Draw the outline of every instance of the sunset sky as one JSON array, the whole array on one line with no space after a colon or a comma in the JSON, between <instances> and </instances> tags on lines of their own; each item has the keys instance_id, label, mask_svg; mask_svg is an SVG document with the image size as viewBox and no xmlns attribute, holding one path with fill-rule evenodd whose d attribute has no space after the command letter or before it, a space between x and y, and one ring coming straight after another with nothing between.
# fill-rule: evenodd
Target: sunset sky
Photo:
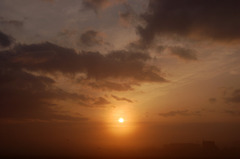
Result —
<instances>
[{"instance_id":1,"label":"sunset sky","mask_svg":"<svg viewBox=\"0 0 240 159\"><path fill-rule=\"evenodd\" d=\"M150 151L167 143L182 142L200 143L204 140L213 140L220 145L228 145L240 140L240 0L234 0L64 0L0 0L0 138L1 142L0 155L87 155L94 152L98 155L109 155L117 151L141 155L138 150ZM118 122L119 118L123 118L124 122Z\"/></svg>"}]
</instances>

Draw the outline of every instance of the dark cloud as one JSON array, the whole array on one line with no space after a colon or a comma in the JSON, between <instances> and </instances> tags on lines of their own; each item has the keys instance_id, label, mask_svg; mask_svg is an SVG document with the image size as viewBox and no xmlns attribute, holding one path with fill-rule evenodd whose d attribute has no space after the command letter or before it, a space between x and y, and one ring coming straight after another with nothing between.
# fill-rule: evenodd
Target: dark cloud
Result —
<instances>
[{"instance_id":1,"label":"dark cloud","mask_svg":"<svg viewBox=\"0 0 240 159\"><path fill-rule=\"evenodd\" d=\"M76 116L69 115L55 114L49 114L51 115L47 116L48 121L49 120L53 120L68 121L77 121L75 122L82 121L87 121L90 119L85 117L84 117L80 115Z\"/></svg>"},{"instance_id":2,"label":"dark cloud","mask_svg":"<svg viewBox=\"0 0 240 159\"><path fill-rule=\"evenodd\" d=\"M126 4L124 5L126 9L126 11L124 12L120 12L119 15L119 19L121 25L122 23L122 25L127 27L128 26L131 24L136 24L138 16L137 16L135 12L132 8L128 3L124 3Z\"/></svg>"},{"instance_id":3,"label":"dark cloud","mask_svg":"<svg viewBox=\"0 0 240 159\"><path fill-rule=\"evenodd\" d=\"M233 91L231 95L231 96L225 98L226 101L232 103L240 103L240 89L237 89Z\"/></svg>"},{"instance_id":4,"label":"dark cloud","mask_svg":"<svg viewBox=\"0 0 240 159\"><path fill-rule=\"evenodd\" d=\"M156 49L157 53L161 53L160 54L166 49L166 46L158 45L160 46L156 46L155 51Z\"/></svg>"},{"instance_id":5,"label":"dark cloud","mask_svg":"<svg viewBox=\"0 0 240 159\"><path fill-rule=\"evenodd\" d=\"M202 112L200 111L196 111L182 110L178 110L174 111L170 111L165 113L160 113L157 115L164 117L168 117L183 116L201 116L202 114Z\"/></svg>"},{"instance_id":6,"label":"dark cloud","mask_svg":"<svg viewBox=\"0 0 240 159\"><path fill-rule=\"evenodd\" d=\"M238 17L240 16L240 1L236 0L219 0L221 1L213 0L185 0L181 1L177 0L150 0L149 4L148 11L141 16L145 20L146 24L144 27L140 26L137 29L144 43L150 44L156 36L172 35L176 35L188 37L203 38L208 38L218 40L222 40L226 41L233 40L240 40L240 22Z\"/></svg>"},{"instance_id":7,"label":"dark cloud","mask_svg":"<svg viewBox=\"0 0 240 159\"><path fill-rule=\"evenodd\" d=\"M113 98L119 101L125 101L131 103L133 103L133 101L127 98L115 96L116 95L112 95Z\"/></svg>"},{"instance_id":8,"label":"dark cloud","mask_svg":"<svg viewBox=\"0 0 240 159\"><path fill-rule=\"evenodd\" d=\"M41 44L23 45L19 45L13 48L13 50L1 54L2 58L9 62L7 64L14 68L20 68L32 71L39 71L51 73L58 72L69 74L81 73L85 73L88 79L102 80L110 78L121 79L131 79L136 81L147 82L165 82L166 80L160 76L160 72L158 68L146 64L146 61L151 58L146 54L136 52L122 51L124 50L117 51L113 51L107 54L108 55L103 55L98 52L83 52L77 53L73 50L60 47L56 45L49 43L43 43Z\"/></svg>"},{"instance_id":9,"label":"dark cloud","mask_svg":"<svg viewBox=\"0 0 240 159\"><path fill-rule=\"evenodd\" d=\"M89 30L85 32L80 36L80 43L85 46L90 47L98 45L101 45L105 43L103 39L103 38L100 33L94 30Z\"/></svg>"},{"instance_id":10,"label":"dark cloud","mask_svg":"<svg viewBox=\"0 0 240 159\"><path fill-rule=\"evenodd\" d=\"M41 43L43 44L20 45L20 44L10 49L0 52L0 118L3 119L9 118L20 119L53 120L77 120L81 121L87 119L81 116L74 116L63 114L56 110L59 102L68 100L69 102L73 101L79 105L92 108L97 107L103 107L111 103L104 98L99 96L92 96L87 93L80 94L70 93L65 90L60 89L56 86L54 78L56 73L60 73L65 76L71 77L78 73L86 74L85 75L84 79L78 81L80 85L86 85L92 88L104 90L113 90L118 91L131 90L133 85L135 86L142 82L164 82L165 80L160 74L158 69L145 63L151 58L147 54L125 51L113 51L105 55L103 55L98 52L85 52L83 51L78 53L71 49L64 48L50 43ZM52 75L51 78L45 74ZM120 100L126 100L128 99L122 98Z\"/></svg>"},{"instance_id":11,"label":"dark cloud","mask_svg":"<svg viewBox=\"0 0 240 159\"><path fill-rule=\"evenodd\" d=\"M133 86L135 85L139 85L138 83L134 82L117 82L101 80L102 81L84 81L84 85L85 83L86 85L91 87L92 88L101 90L106 91L112 90L115 91L124 91L133 90Z\"/></svg>"},{"instance_id":12,"label":"dark cloud","mask_svg":"<svg viewBox=\"0 0 240 159\"><path fill-rule=\"evenodd\" d=\"M90 107L102 106L107 103L99 103L102 101L97 98L91 97L87 95L76 94L67 92L54 86L55 82L54 80L48 77L44 76L39 76L31 74L20 69L13 69L9 67L1 67L0 72L0 119L20 119L43 120L59 120L76 121L80 121L87 120L87 118L80 116L74 116L63 114L58 114L62 112L56 111L57 101L65 100L71 100L78 101L82 103L82 104L78 106L84 106L86 105Z\"/></svg>"},{"instance_id":13,"label":"dark cloud","mask_svg":"<svg viewBox=\"0 0 240 159\"><path fill-rule=\"evenodd\" d=\"M160 46L156 46L155 49L158 52L156 53L160 53L160 54L166 51L172 55L178 57L180 59L187 61L196 61L197 59L197 54L196 56L197 51L194 50L189 48L177 46L170 46L158 45Z\"/></svg>"},{"instance_id":14,"label":"dark cloud","mask_svg":"<svg viewBox=\"0 0 240 159\"><path fill-rule=\"evenodd\" d=\"M181 59L188 61L197 60L196 51L194 50L182 47L174 46L176 47L168 47L168 50L169 48L171 54L180 58Z\"/></svg>"},{"instance_id":15,"label":"dark cloud","mask_svg":"<svg viewBox=\"0 0 240 159\"><path fill-rule=\"evenodd\" d=\"M111 5L111 2L108 0L83 0L82 2L83 6L87 9L91 9L95 11L96 13L101 9L107 8L107 7Z\"/></svg>"},{"instance_id":16,"label":"dark cloud","mask_svg":"<svg viewBox=\"0 0 240 159\"><path fill-rule=\"evenodd\" d=\"M129 12L120 12L119 14L119 18L120 24L122 24L124 26L129 26L132 19L133 18L131 13Z\"/></svg>"},{"instance_id":17,"label":"dark cloud","mask_svg":"<svg viewBox=\"0 0 240 159\"><path fill-rule=\"evenodd\" d=\"M18 69L14 69L1 67L0 72L0 118L11 118L34 119L49 119L55 113L51 107L55 105L49 101L52 99L64 99L69 98L77 96L75 95L69 94L59 89L53 87L54 80L44 76L36 76Z\"/></svg>"},{"instance_id":18,"label":"dark cloud","mask_svg":"<svg viewBox=\"0 0 240 159\"><path fill-rule=\"evenodd\" d=\"M217 99L215 98L210 98L208 99L210 103L216 103Z\"/></svg>"},{"instance_id":19,"label":"dark cloud","mask_svg":"<svg viewBox=\"0 0 240 159\"><path fill-rule=\"evenodd\" d=\"M152 45L145 42L141 39L140 40L134 41L130 43L127 45L127 49L130 50L141 51L139 52L144 51L148 51L148 50L151 46Z\"/></svg>"},{"instance_id":20,"label":"dark cloud","mask_svg":"<svg viewBox=\"0 0 240 159\"><path fill-rule=\"evenodd\" d=\"M86 94L82 95L84 94L78 96L80 97L77 99L76 100L80 101L78 102L79 106L82 106L90 108L102 107L106 107L109 104L111 103L106 99L102 97L93 97L89 95Z\"/></svg>"},{"instance_id":21,"label":"dark cloud","mask_svg":"<svg viewBox=\"0 0 240 159\"><path fill-rule=\"evenodd\" d=\"M240 116L240 111L234 110L225 110L225 113L233 116Z\"/></svg>"},{"instance_id":22,"label":"dark cloud","mask_svg":"<svg viewBox=\"0 0 240 159\"><path fill-rule=\"evenodd\" d=\"M94 105L100 106L104 106L105 105L110 104L110 102L104 98L102 97L100 97L96 99L94 103Z\"/></svg>"},{"instance_id":23,"label":"dark cloud","mask_svg":"<svg viewBox=\"0 0 240 159\"><path fill-rule=\"evenodd\" d=\"M13 42L13 38L6 34L0 31L0 48L2 48L9 47Z\"/></svg>"},{"instance_id":24,"label":"dark cloud","mask_svg":"<svg viewBox=\"0 0 240 159\"><path fill-rule=\"evenodd\" d=\"M23 21L15 20L7 20L3 18L0 18L0 26L6 27L13 26L17 27L18 28L23 27L23 23L24 25Z\"/></svg>"},{"instance_id":25,"label":"dark cloud","mask_svg":"<svg viewBox=\"0 0 240 159\"><path fill-rule=\"evenodd\" d=\"M136 26L140 23L141 19L140 21L139 16L128 2L126 2L124 3L125 11L123 11L119 12L119 20L120 24L126 27L130 26L131 25Z\"/></svg>"},{"instance_id":26,"label":"dark cloud","mask_svg":"<svg viewBox=\"0 0 240 159\"><path fill-rule=\"evenodd\" d=\"M84 8L87 9L93 10L96 13L98 13L99 10L105 9L115 4L126 1L124 0L83 0L82 3Z\"/></svg>"},{"instance_id":27,"label":"dark cloud","mask_svg":"<svg viewBox=\"0 0 240 159\"><path fill-rule=\"evenodd\" d=\"M40 1L46 2L50 2L51 3L55 2L55 0L42 0Z\"/></svg>"}]
</instances>

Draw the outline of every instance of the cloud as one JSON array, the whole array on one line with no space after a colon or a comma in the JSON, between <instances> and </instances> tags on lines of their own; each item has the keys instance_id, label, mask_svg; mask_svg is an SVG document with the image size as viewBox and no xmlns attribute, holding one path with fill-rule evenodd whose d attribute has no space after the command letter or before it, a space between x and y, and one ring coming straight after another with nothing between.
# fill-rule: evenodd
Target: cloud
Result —
<instances>
[{"instance_id":1,"label":"cloud","mask_svg":"<svg viewBox=\"0 0 240 159\"><path fill-rule=\"evenodd\" d=\"M151 57L143 53L126 51L122 50L116 51L112 51L105 55L98 52L90 52L82 51L78 53L72 49L65 48L46 42L46 43L26 45L20 44L6 50L0 52L0 119L22 119L45 120L74 120L84 121L88 118L81 116L73 116L70 114L61 113L59 110L59 103L66 101L73 101L80 106L92 108L99 107L104 107L110 104L108 100L98 95L92 95L82 92L76 93L72 93L57 87L56 82L56 74L62 75L68 78L71 78L78 74L84 74L83 79L76 81L79 83L72 83L85 87L92 87L91 91L108 90L121 91L132 90L133 86L137 86L144 82L163 82L167 81L161 75L160 70L146 63ZM128 98L118 98L118 100L124 100L130 102Z\"/></svg>"},{"instance_id":2,"label":"cloud","mask_svg":"<svg viewBox=\"0 0 240 159\"><path fill-rule=\"evenodd\" d=\"M226 97L225 99L227 102L234 103L240 103L240 89L235 89L232 93L230 97Z\"/></svg>"},{"instance_id":3,"label":"cloud","mask_svg":"<svg viewBox=\"0 0 240 159\"><path fill-rule=\"evenodd\" d=\"M202 38L213 39L219 41L240 40L240 22L238 17L240 16L240 11L239 9L240 1L236 0L224 0L218 1L210 0L186 0L182 1L176 0L150 0L148 8L148 11L141 15L143 20L145 21L145 26L139 26L137 29L144 43L150 44L154 40L156 36L168 36L175 35L194 38Z\"/></svg>"},{"instance_id":4,"label":"cloud","mask_svg":"<svg viewBox=\"0 0 240 159\"><path fill-rule=\"evenodd\" d=\"M81 83L83 83L88 86L92 88L104 91L110 91L108 90L119 91L124 91L133 90L133 86L136 85L134 86L139 86L139 84L135 82L122 82L108 81L104 80L98 81L94 81L84 80L86 81L81 81Z\"/></svg>"},{"instance_id":5,"label":"cloud","mask_svg":"<svg viewBox=\"0 0 240 159\"><path fill-rule=\"evenodd\" d=\"M51 3L55 2L55 0L42 0L40 1L46 2L50 2Z\"/></svg>"},{"instance_id":6,"label":"cloud","mask_svg":"<svg viewBox=\"0 0 240 159\"><path fill-rule=\"evenodd\" d=\"M177 46L173 46L175 47L168 47L169 50L172 55L176 56L181 59L188 61L193 61L197 60L196 51L191 49L186 48Z\"/></svg>"},{"instance_id":7,"label":"cloud","mask_svg":"<svg viewBox=\"0 0 240 159\"><path fill-rule=\"evenodd\" d=\"M43 120L53 120L80 121L84 121L88 118L81 116L73 116L70 114L58 114L62 111L57 111L56 108L58 102L61 101L71 100L78 101L79 106L98 107L102 107L106 104L110 104L106 100L101 97L92 97L88 95L72 93L69 93L59 88L55 87L55 81L49 77L37 75L34 75L23 70L9 67L5 66L1 66L0 73L0 119L20 119Z\"/></svg>"},{"instance_id":8,"label":"cloud","mask_svg":"<svg viewBox=\"0 0 240 159\"><path fill-rule=\"evenodd\" d=\"M225 113L233 116L240 116L240 111L232 110L225 110Z\"/></svg>"},{"instance_id":9,"label":"cloud","mask_svg":"<svg viewBox=\"0 0 240 159\"><path fill-rule=\"evenodd\" d=\"M133 103L133 101L127 98L122 97L118 97L114 95L112 95L113 98L119 101L125 101L131 103Z\"/></svg>"},{"instance_id":10,"label":"cloud","mask_svg":"<svg viewBox=\"0 0 240 159\"><path fill-rule=\"evenodd\" d=\"M13 42L13 38L6 34L0 31L0 48L5 48L10 46Z\"/></svg>"},{"instance_id":11,"label":"cloud","mask_svg":"<svg viewBox=\"0 0 240 159\"><path fill-rule=\"evenodd\" d=\"M104 107L106 106L111 103L106 99L102 97L94 97L87 94L81 94L78 99L74 99L80 101L78 102L79 106L90 107L88 108Z\"/></svg>"},{"instance_id":12,"label":"cloud","mask_svg":"<svg viewBox=\"0 0 240 159\"><path fill-rule=\"evenodd\" d=\"M138 17L134 10L132 8L128 3L124 3L126 4L124 5L126 9L126 11L124 12L119 12L119 20L120 24L126 27L130 26L132 24L137 24Z\"/></svg>"},{"instance_id":13,"label":"cloud","mask_svg":"<svg viewBox=\"0 0 240 159\"><path fill-rule=\"evenodd\" d=\"M97 13L101 10L105 9L115 4L116 4L126 1L124 0L83 0L82 3L82 4L85 9L89 9L95 11L93 12Z\"/></svg>"},{"instance_id":14,"label":"cloud","mask_svg":"<svg viewBox=\"0 0 240 159\"><path fill-rule=\"evenodd\" d=\"M112 51L105 55L103 55L98 52L87 52L83 51L77 54L74 50L65 48L49 43L43 43L41 44L23 45L19 45L15 47L10 51L6 53L2 53L1 56L5 58L5 61L8 61L8 65L14 68L20 68L25 69L31 71L40 71L48 73L60 72L65 74L69 74L84 73L88 79L102 80L111 78L118 79L129 79L142 82L166 82L165 78L161 76L160 70L156 67L147 64L146 61L150 59L149 55L143 53L124 51L125 50L116 51Z\"/></svg>"},{"instance_id":15,"label":"cloud","mask_svg":"<svg viewBox=\"0 0 240 159\"><path fill-rule=\"evenodd\" d=\"M215 98L210 98L208 99L210 103L216 103L217 101L217 99Z\"/></svg>"},{"instance_id":16,"label":"cloud","mask_svg":"<svg viewBox=\"0 0 240 159\"><path fill-rule=\"evenodd\" d=\"M119 14L119 18L120 24L122 24L124 26L129 26L132 19L133 18L131 13L129 12L120 12Z\"/></svg>"},{"instance_id":17,"label":"cloud","mask_svg":"<svg viewBox=\"0 0 240 159\"><path fill-rule=\"evenodd\" d=\"M105 43L103 39L103 37L100 32L98 32L94 30L89 30L87 31L82 34L81 33L80 39L80 43L85 46L90 47L98 45L101 45Z\"/></svg>"},{"instance_id":18,"label":"cloud","mask_svg":"<svg viewBox=\"0 0 240 159\"><path fill-rule=\"evenodd\" d=\"M18 28L23 27L23 23L24 25L23 21L15 20L7 20L4 18L0 17L0 25L4 27L9 27L13 26Z\"/></svg>"},{"instance_id":19,"label":"cloud","mask_svg":"<svg viewBox=\"0 0 240 159\"><path fill-rule=\"evenodd\" d=\"M76 116L68 115L56 114L52 114L46 118L49 120L53 120L66 121L77 121L75 122L83 121L87 121L90 119L85 117L84 117L80 115Z\"/></svg>"},{"instance_id":20,"label":"cloud","mask_svg":"<svg viewBox=\"0 0 240 159\"><path fill-rule=\"evenodd\" d=\"M72 97L71 95L53 87L55 81L47 77L43 76L36 76L23 71L19 69L13 69L1 66L0 73L0 118L20 118L29 119L27 118L34 119L47 119L44 117L49 117L54 114L53 109L51 109L53 103L50 102L50 99L60 98L64 99Z\"/></svg>"},{"instance_id":21,"label":"cloud","mask_svg":"<svg viewBox=\"0 0 240 159\"><path fill-rule=\"evenodd\" d=\"M95 11L97 13L100 9L104 9L110 6L111 4L112 3L108 0L83 0L82 5L83 3L83 6L87 9L91 9Z\"/></svg>"},{"instance_id":22,"label":"cloud","mask_svg":"<svg viewBox=\"0 0 240 159\"><path fill-rule=\"evenodd\" d=\"M85 9L88 9L92 10L96 13L97 13L101 10L105 9L115 4L126 1L124 0L83 0L82 3Z\"/></svg>"},{"instance_id":23,"label":"cloud","mask_svg":"<svg viewBox=\"0 0 240 159\"><path fill-rule=\"evenodd\" d=\"M200 111L196 111L182 110L178 110L174 111L170 111L165 113L160 113L157 115L164 117L168 117L183 116L201 116L202 114L202 112Z\"/></svg>"},{"instance_id":24,"label":"cloud","mask_svg":"<svg viewBox=\"0 0 240 159\"><path fill-rule=\"evenodd\" d=\"M109 104L111 103L105 99L106 98L100 97L96 99L94 103L94 105L101 106L103 106Z\"/></svg>"}]
</instances>

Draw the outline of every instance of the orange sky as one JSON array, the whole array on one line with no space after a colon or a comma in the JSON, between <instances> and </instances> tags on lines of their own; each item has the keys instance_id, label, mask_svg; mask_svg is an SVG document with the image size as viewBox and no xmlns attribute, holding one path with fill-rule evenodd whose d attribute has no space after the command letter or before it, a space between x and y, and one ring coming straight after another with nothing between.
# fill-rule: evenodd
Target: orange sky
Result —
<instances>
[{"instance_id":1,"label":"orange sky","mask_svg":"<svg viewBox=\"0 0 240 159\"><path fill-rule=\"evenodd\" d=\"M167 143L182 142L201 143L202 140L213 140L222 145L229 145L239 140L240 105L240 44L239 2L235 0L222 0L217 2L204 0L187 0L183 2L176 0L83 0L79 1L71 0L35 0L10 1L4 0L0 2L0 123L1 127L0 138L6 146L1 148L0 152L4 155L12 154L17 155L90 155L93 150L98 156L114 154L119 149L125 153L135 153L141 156L141 152L149 152ZM117 122L120 117L124 118L124 123ZM24 142L26 146L19 146Z\"/></svg>"}]
</instances>

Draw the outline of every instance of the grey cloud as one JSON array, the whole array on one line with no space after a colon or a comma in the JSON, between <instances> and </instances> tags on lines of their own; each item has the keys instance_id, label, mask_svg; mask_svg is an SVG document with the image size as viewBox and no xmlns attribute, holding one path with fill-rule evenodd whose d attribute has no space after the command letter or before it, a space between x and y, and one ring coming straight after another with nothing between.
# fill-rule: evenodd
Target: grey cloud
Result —
<instances>
[{"instance_id":1,"label":"grey cloud","mask_svg":"<svg viewBox=\"0 0 240 159\"><path fill-rule=\"evenodd\" d=\"M90 119L85 117L79 116L66 115L58 114L52 114L48 117L46 118L49 120L53 120L68 121L77 121L75 122L82 121L87 121Z\"/></svg>"},{"instance_id":2,"label":"grey cloud","mask_svg":"<svg viewBox=\"0 0 240 159\"><path fill-rule=\"evenodd\" d=\"M197 60L196 51L194 50L182 47L174 46L176 47L168 47L168 50L169 48L171 54L180 58L181 59L188 61L192 61L193 59L193 61Z\"/></svg>"},{"instance_id":3,"label":"grey cloud","mask_svg":"<svg viewBox=\"0 0 240 159\"><path fill-rule=\"evenodd\" d=\"M109 104L111 103L105 99L106 98L100 97L96 99L94 103L94 105L101 106L103 106Z\"/></svg>"},{"instance_id":4,"label":"grey cloud","mask_svg":"<svg viewBox=\"0 0 240 159\"><path fill-rule=\"evenodd\" d=\"M134 10L132 8L128 3L125 3L124 5L126 9L126 11L124 12L120 12L119 14L119 18L120 24L122 24L124 26L129 26L131 24L135 24L135 26L138 22L138 17Z\"/></svg>"},{"instance_id":5,"label":"grey cloud","mask_svg":"<svg viewBox=\"0 0 240 159\"><path fill-rule=\"evenodd\" d=\"M10 36L0 31L0 48L2 48L9 47L13 42L13 38Z\"/></svg>"},{"instance_id":6,"label":"grey cloud","mask_svg":"<svg viewBox=\"0 0 240 159\"><path fill-rule=\"evenodd\" d=\"M163 82L167 81L160 75L160 70L153 66L147 65L146 62L150 57L143 53L124 51L123 50L110 52L106 55L103 55L98 52L83 52L77 53L73 50L60 47L56 45L49 43L44 43L40 44L24 45L19 45L14 48L6 53L2 53L1 57L5 59L4 61L8 61L7 65L9 65L9 67L26 69L32 71L40 71L52 73L55 72L59 72L69 74L81 73L85 73L88 79L104 80L108 78L127 79L132 79L136 81L145 82Z\"/></svg>"},{"instance_id":7,"label":"grey cloud","mask_svg":"<svg viewBox=\"0 0 240 159\"><path fill-rule=\"evenodd\" d=\"M225 110L225 113L233 116L240 116L240 111L234 110Z\"/></svg>"},{"instance_id":8,"label":"grey cloud","mask_svg":"<svg viewBox=\"0 0 240 159\"><path fill-rule=\"evenodd\" d=\"M88 96L88 95L69 93L54 86L55 82L53 79L43 76L39 76L31 74L20 69L14 69L1 67L0 72L0 119L25 119L48 120L55 120L78 121L83 121L88 119L81 116L74 116L63 114L59 114L59 112L55 110L56 103L52 101L67 100L71 100L78 101L82 103L80 106L88 105L90 107L94 107L101 106L101 107L105 104L103 99L100 97L97 98Z\"/></svg>"},{"instance_id":9,"label":"grey cloud","mask_svg":"<svg viewBox=\"0 0 240 159\"><path fill-rule=\"evenodd\" d=\"M126 1L124 0L83 0L82 3L82 4L85 9L89 9L92 10L96 13L97 13L101 10L109 7L115 4Z\"/></svg>"},{"instance_id":10,"label":"grey cloud","mask_svg":"<svg viewBox=\"0 0 240 159\"><path fill-rule=\"evenodd\" d=\"M16 28L23 27L23 23L24 25L23 21L17 20L7 20L3 18L0 18L0 26L6 27L13 26L18 27Z\"/></svg>"},{"instance_id":11,"label":"grey cloud","mask_svg":"<svg viewBox=\"0 0 240 159\"><path fill-rule=\"evenodd\" d=\"M156 48L155 48L157 52L161 54L166 48L166 46L158 45L160 46L156 46Z\"/></svg>"},{"instance_id":12,"label":"grey cloud","mask_svg":"<svg viewBox=\"0 0 240 159\"><path fill-rule=\"evenodd\" d=\"M55 82L51 79L46 77L40 76L35 76L20 70L5 69L1 67L0 94L0 109L1 109L0 113L0 117L3 118L11 117L14 118L21 118L26 117L24 118L33 117L39 117L46 113L44 112L51 111L48 106L51 104L46 101L49 99L55 97L57 93L47 89Z\"/></svg>"},{"instance_id":13,"label":"grey cloud","mask_svg":"<svg viewBox=\"0 0 240 159\"><path fill-rule=\"evenodd\" d=\"M46 2L50 2L51 3L55 2L55 0L42 0L40 1Z\"/></svg>"},{"instance_id":14,"label":"grey cloud","mask_svg":"<svg viewBox=\"0 0 240 159\"><path fill-rule=\"evenodd\" d=\"M111 3L109 0L83 0L82 2L83 6L87 9L91 9L95 11L96 13L101 9L103 9L109 6Z\"/></svg>"},{"instance_id":15,"label":"grey cloud","mask_svg":"<svg viewBox=\"0 0 240 159\"><path fill-rule=\"evenodd\" d=\"M58 111L55 110L56 104L61 100L73 100L81 106L92 107L103 107L111 103L103 97L91 96L88 94L80 94L70 93L56 87L54 80L44 75L46 73L53 75L58 72L67 75L73 75L79 73L87 74L85 80L91 88L102 87L101 89L113 90L118 91L131 90L132 86L136 86L144 82L165 82L166 80L160 76L160 71L156 68L145 63L151 58L146 54L121 50L119 51L112 51L105 55L103 55L98 52L85 52L83 51L78 53L71 49L64 48L50 43L41 43L43 44L20 45L20 44L10 49L0 52L0 118L30 119L51 120L75 120L84 121L85 117L74 117L70 115L63 114L60 116ZM31 73L32 72L41 72L41 76ZM79 81L80 84L86 84L82 81ZM125 82L122 82L124 78Z\"/></svg>"},{"instance_id":16,"label":"grey cloud","mask_svg":"<svg viewBox=\"0 0 240 159\"><path fill-rule=\"evenodd\" d=\"M135 9L133 9L133 8L126 0L124 4L125 10L126 11L123 11L119 12L119 20L120 24L121 24L126 27L131 26L129 25L135 26L139 25L141 22L141 18L140 20L139 15L140 14L136 13Z\"/></svg>"},{"instance_id":17,"label":"grey cloud","mask_svg":"<svg viewBox=\"0 0 240 159\"><path fill-rule=\"evenodd\" d=\"M132 18L132 14L129 12L120 12L119 14L120 22L122 25L127 26L129 25Z\"/></svg>"},{"instance_id":18,"label":"grey cloud","mask_svg":"<svg viewBox=\"0 0 240 159\"><path fill-rule=\"evenodd\" d=\"M139 85L138 83L134 82L135 83L129 82L118 82L108 81L102 80L104 81L84 81L84 85L85 84L92 88L101 90L106 91L112 90L115 91L124 91L133 90L133 85Z\"/></svg>"},{"instance_id":19,"label":"grey cloud","mask_svg":"<svg viewBox=\"0 0 240 159\"><path fill-rule=\"evenodd\" d=\"M81 33L80 39L80 43L85 46L90 47L98 45L101 45L105 43L102 36L101 37L100 33L94 30L89 30L87 31L82 34Z\"/></svg>"},{"instance_id":20,"label":"grey cloud","mask_svg":"<svg viewBox=\"0 0 240 159\"><path fill-rule=\"evenodd\" d=\"M127 98L115 96L116 95L112 95L113 98L119 101L125 101L131 103L133 103L133 101Z\"/></svg>"},{"instance_id":21,"label":"grey cloud","mask_svg":"<svg viewBox=\"0 0 240 159\"><path fill-rule=\"evenodd\" d=\"M229 97L225 97L225 99L227 102L234 103L240 103L240 89L235 89Z\"/></svg>"},{"instance_id":22,"label":"grey cloud","mask_svg":"<svg viewBox=\"0 0 240 159\"><path fill-rule=\"evenodd\" d=\"M174 111L171 111L163 113L159 113L158 115L164 117L168 117L183 116L201 116L202 114L202 112L200 111L196 111L182 110L178 110Z\"/></svg>"},{"instance_id":23,"label":"grey cloud","mask_svg":"<svg viewBox=\"0 0 240 159\"><path fill-rule=\"evenodd\" d=\"M210 103L216 103L217 99L215 98L210 98L208 99Z\"/></svg>"},{"instance_id":24,"label":"grey cloud","mask_svg":"<svg viewBox=\"0 0 240 159\"><path fill-rule=\"evenodd\" d=\"M75 100L79 100L78 104L81 106L87 107L89 108L104 107L108 105L109 104L111 104L108 100L102 97L92 97L88 95L84 94L86 95L80 95L80 98L79 98Z\"/></svg>"},{"instance_id":25,"label":"grey cloud","mask_svg":"<svg viewBox=\"0 0 240 159\"><path fill-rule=\"evenodd\" d=\"M215 0L186 0L182 1L176 0L150 0L149 4L148 11L141 15L144 20L145 20L146 24L145 26L139 26L137 29L144 43L150 44L156 36L175 35L189 37L202 38L206 38L223 41L236 40L240 40L240 22L238 17L240 16L240 1L236 0L223 0L219 1Z\"/></svg>"}]
</instances>

